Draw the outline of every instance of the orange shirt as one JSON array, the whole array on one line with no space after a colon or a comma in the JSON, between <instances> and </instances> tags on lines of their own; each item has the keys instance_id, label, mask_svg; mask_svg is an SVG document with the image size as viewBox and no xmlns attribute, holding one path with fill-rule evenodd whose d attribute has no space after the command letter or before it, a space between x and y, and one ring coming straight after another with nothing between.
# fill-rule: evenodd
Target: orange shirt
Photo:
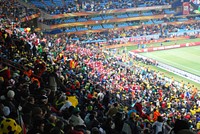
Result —
<instances>
[{"instance_id":1,"label":"orange shirt","mask_svg":"<svg viewBox=\"0 0 200 134\"><path fill-rule=\"evenodd\" d=\"M160 116L160 113L156 110L153 114L153 120L156 121L157 121L158 116Z\"/></svg>"}]
</instances>

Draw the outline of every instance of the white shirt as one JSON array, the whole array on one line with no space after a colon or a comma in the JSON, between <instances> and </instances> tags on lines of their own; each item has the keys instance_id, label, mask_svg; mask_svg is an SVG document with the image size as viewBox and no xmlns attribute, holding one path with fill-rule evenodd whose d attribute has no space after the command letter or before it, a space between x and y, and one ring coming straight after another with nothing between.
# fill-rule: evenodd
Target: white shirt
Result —
<instances>
[{"instance_id":1,"label":"white shirt","mask_svg":"<svg viewBox=\"0 0 200 134\"><path fill-rule=\"evenodd\" d=\"M72 107L72 103L70 101L66 101L66 103L61 107L59 111L61 112L65 109L70 107L71 105Z\"/></svg>"}]
</instances>

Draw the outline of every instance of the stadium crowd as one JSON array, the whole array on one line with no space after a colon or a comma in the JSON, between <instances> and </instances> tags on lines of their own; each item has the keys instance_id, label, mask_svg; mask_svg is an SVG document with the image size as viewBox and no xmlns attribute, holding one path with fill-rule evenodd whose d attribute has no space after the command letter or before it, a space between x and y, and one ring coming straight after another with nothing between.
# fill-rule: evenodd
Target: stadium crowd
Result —
<instances>
[{"instance_id":1,"label":"stadium crowd","mask_svg":"<svg viewBox=\"0 0 200 134\"><path fill-rule=\"evenodd\" d=\"M56 19L46 20L44 19L40 21L45 24L50 25L62 24L68 22L66 21L74 18L62 18L60 19ZM97 16L76 16L72 22L72 23L77 22L83 21L81 22L87 21L91 21L95 19L93 18ZM119 14L112 13L114 14L100 15L98 17L102 18L98 20L104 20L105 15L106 16L112 16L112 19L117 19L117 15ZM153 10L148 12L152 12L153 15L159 15L164 14L164 10L160 11ZM163 19L163 20L168 22L171 20L172 23L173 20L170 19L174 18L173 17L168 19L166 18ZM140 17L142 13L143 12L138 11L140 12L132 12L139 15ZM105 20L108 20L107 17ZM124 13L124 14L128 15L125 13Z\"/></svg>"},{"instance_id":2,"label":"stadium crowd","mask_svg":"<svg viewBox=\"0 0 200 134\"><path fill-rule=\"evenodd\" d=\"M72 43L72 44L77 42L81 43L88 43L89 40L91 43L98 44L99 42L103 42L104 44L111 45L121 44L129 42L138 42L138 40L141 41L141 39L123 39L125 38L129 38L137 36L138 37L142 36L153 35L158 35L163 38L167 38L172 37L181 36L183 35L174 34L172 33L177 33L182 30L185 30L184 36L188 36L191 35L187 33L187 31L194 30L198 30L200 25L199 26L199 22L195 22L197 23L189 24L184 24L173 25L175 24L161 25L156 24L154 25L144 25L136 29L132 29L112 30L100 32L90 33L78 35L76 34L72 34L65 37L67 43ZM194 33L197 35L199 35L199 33ZM153 41L154 40L153 36L152 37ZM143 41L145 41L144 38Z\"/></svg>"},{"instance_id":3,"label":"stadium crowd","mask_svg":"<svg viewBox=\"0 0 200 134\"><path fill-rule=\"evenodd\" d=\"M0 94L1 110L1 132L6 133L13 131L14 133L27 132L28 134L43 133L67 133L65 134L88 133L97 134L124 133L128 134L133 133L142 133L146 134L155 133L166 133L172 130L175 134L184 133L188 134L199 130L199 121L200 103L197 88L189 83L177 83L173 79L167 79L160 73L138 65L134 63L134 59L137 60L137 57L130 57L124 54L122 57L111 57L107 59L101 49L95 45L67 44L63 41L58 41L58 37L54 37L19 31L16 27L12 34L6 32L10 27L4 23L1 23L1 58L0 69L1 90ZM49 46L44 39L49 40L57 40ZM127 62L131 63L131 69L122 63ZM41 39L38 43L37 37Z\"/></svg>"},{"instance_id":4,"label":"stadium crowd","mask_svg":"<svg viewBox=\"0 0 200 134\"><path fill-rule=\"evenodd\" d=\"M2 17L0 25L0 134L7 134L11 133L18 134L22 133L33 134L56 134L133 134L163 134L171 133L178 134L192 134L198 132L200 128L200 102L198 89L189 83L178 83L172 78L167 78L161 73L139 65L134 61L141 60L136 56L132 56L125 53L115 52L116 56L113 57L110 51L105 52L98 46L94 44L83 44L79 42L66 42L65 35L56 36L44 35L41 33L33 33L28 30L21 31L19 26L13 27L10 20ZM148 64L152 64L151 61L143 61ZM110 58L105 58L107 54Z\"/></svg>"},{"instance_id":5,"label":"stadium crowd","mask_svg":"<svg viewBox=\"0 0 200 134\"><path fill-rule=\"evenodd\" d=\"M48 7L38 7L50 14L60 14L76 12L93 11L91 12L105 11L115 9L125 9L137 7L140 7L140 5L145 5L146 7L151 6L161 5L165 5L169 4L164 1L158 0L153 1L149 1L145 2L146 1L128 0L116 0L108 1L96 0L92 1L86 0L83 0L79 1L73 1L66 4L63 4L63 6L59 6L52 3L51 5L45 5Z\"/></svg>"},{"instance_id":6,"label":"stadium crowd","mask_svg":"<svg viewBox=\"0 0 200 134\"><path fill-rule=\"evenodd\" d=\"M10 1L5 0L1 0L0 3L1 11L0 9L0 14L4 16L10 16L8 17L13 19L13 21L18 21L23 18L31 15L34 14L38 13L38 10L29 8L22 5L18 2L14 0L8 0Z\"/></svg>"}]
</instances>

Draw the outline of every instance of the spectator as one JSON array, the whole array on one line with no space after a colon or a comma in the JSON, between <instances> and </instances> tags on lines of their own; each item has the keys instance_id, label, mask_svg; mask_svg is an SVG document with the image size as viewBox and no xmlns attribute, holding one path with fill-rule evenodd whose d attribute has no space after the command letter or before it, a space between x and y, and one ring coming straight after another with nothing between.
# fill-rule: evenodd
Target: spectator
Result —
<instances>
[{"instance_id":1,"label":"spectator","mask_svg":"<svg viewBox=\"0 0 200 134\"><path fill-rule=\"evenodd\" d=\"M74 108L73 113L71 116L69 120L70 124L72 124L74 127L79 126L85 126L85 124L84 120L80 117L79 112L80 114L80 110L77 106L77 108Z\"/></svg>"},{"instance_id":2,"label":"spectator","mask_svg":"<svg viewBox=\"0 0 200 134\"><path fill-rule=\"evenodd\" d=\"M163 125L163 120L161 116L158 116L156 123L155 121L154 124L152 126L154 130L154 134L162 134L163 132L163 127L164 123Z\"/></svg>"},{"instance_id":3,"label":"spectator","mask_svg":"<svg viewBox=\"0 0 200 134\"><path fill-rule=\"evenodd\" d=\"M136 116L137 116L139 115L135 115L133 112L131 115L127 120L128 121L125 121L123 125L122 132L125 134L130 134L135 133L136 134L140 134L137 122L135 120Z\"/></svg>"},{"instance_id":4,"label":"spectator","mask_svg":"<svg viewBox=\"0 0 200 134\"><path fill-rule=\"evenodd\" d=\"M172 129L175 134L187 134L185 133L190 134L194 134L190 129L189 123L187 121L183 120L176 120L175 124L173 129Z\"/></svg>"}]
</instances>

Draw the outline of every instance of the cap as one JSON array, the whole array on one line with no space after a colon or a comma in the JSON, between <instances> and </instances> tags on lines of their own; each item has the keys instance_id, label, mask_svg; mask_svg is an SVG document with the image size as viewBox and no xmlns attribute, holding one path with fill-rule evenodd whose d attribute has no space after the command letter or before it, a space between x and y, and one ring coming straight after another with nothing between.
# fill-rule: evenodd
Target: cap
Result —
<instances>
[{"instance_id":1,"label":"cap","mask_svg":"<svg viewBox=\"0 0 200 134\"><path fill-rule=\"evenodd\" d=\"M15 94L16 93L12 90L9 90L7 93L7 97L10 98L14 98Z\"/></svg>"},{"instance_id":2,"label":"cap","mask_svg":"<svg viewBox=\"0 0 200 134\"><path fill-rule=\"evenodd\" d=\"M4 106L3 108L3 112L4 116L8 116L10 113L10 108L8 106Z\"/></svg>"},{"instance_id":3,"label":"cap","mask_svg":"<svg viewBox=\"0 0 200 134\"><path fill-rule=\"evenodd\" d=\"M73 113L77 113L81 111L80 110L79 107L77 107L73 109Z\"/></svg>"}]
</instances>

